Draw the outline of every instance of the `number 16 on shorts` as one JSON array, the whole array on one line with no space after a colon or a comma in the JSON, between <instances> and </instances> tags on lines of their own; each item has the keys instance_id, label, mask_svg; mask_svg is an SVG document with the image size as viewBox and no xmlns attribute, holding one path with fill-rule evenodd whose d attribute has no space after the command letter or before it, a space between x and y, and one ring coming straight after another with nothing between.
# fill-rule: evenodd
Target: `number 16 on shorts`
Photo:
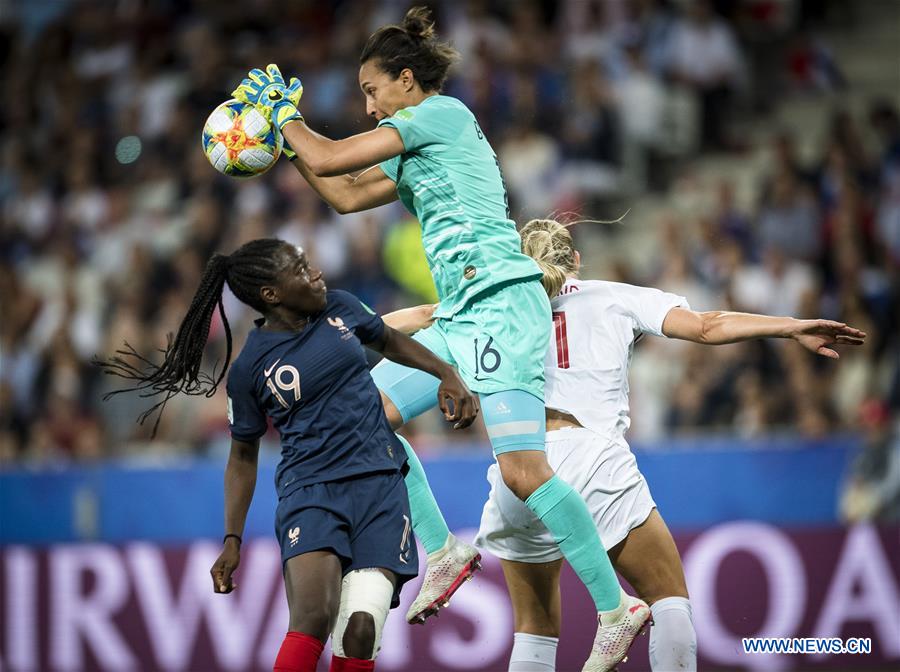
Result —
<instances>
[{"instance_id":1,"label":"number 16 on shorts","mask_svg":"<svg viewBox=\"0 0 900 672\"><path fill-rule=\"evenodd\" d=\"M494 341L492 337L485 335L474 340L475 364L475 380L483 380L498 369L502 362L501 354L497 349L493 347Z\"/></svg>"}]
</instances>

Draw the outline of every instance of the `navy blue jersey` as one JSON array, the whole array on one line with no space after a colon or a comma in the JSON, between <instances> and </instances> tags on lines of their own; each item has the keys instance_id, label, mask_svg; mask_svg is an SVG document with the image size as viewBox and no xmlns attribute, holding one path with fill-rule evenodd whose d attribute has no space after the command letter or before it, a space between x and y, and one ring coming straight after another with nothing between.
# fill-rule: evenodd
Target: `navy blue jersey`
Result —
<instances>
[{"instance_id":1,"label":"navy blue jersey","mask_svg":"<svg viewBox=\"0 0 900 672\"><path fill-rule=\"evenodd\" d=\"M258 439L267 431L267 415L281 436L282 458L276 471L276 488L280 499L299 487L380 471L400 471L407 460L405 451L389 426L378 391L369 373L362 344L380 339L385 327L381 318L370 311L352 294L336 290L328 292L325 311L311 317L307 327L299 332L275 332L256 328L251 331L242 350L231 366L227 382L230 427L233 438L248 442Z\"/></svg>"}]
</instances>

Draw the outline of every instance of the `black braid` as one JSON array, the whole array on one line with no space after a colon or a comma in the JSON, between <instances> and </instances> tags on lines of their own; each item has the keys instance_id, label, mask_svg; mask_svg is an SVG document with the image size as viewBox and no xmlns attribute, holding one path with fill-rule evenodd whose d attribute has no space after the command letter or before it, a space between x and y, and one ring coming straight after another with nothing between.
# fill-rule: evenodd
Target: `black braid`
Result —
<instances>
[{"instance_id":1,"label":"black braid","mask_svg":"<svg viewBox=\"0 0 900 672\"><path fill-rule=\"evenodd\" d=\"M104 395L104 401L121 392L140 391L143 398L163 394L164 398L139 416L138 421L142 424L155 410L160 409L153 430L155 436L166 402L177 394L213 396L224 377L232 356L232 336L222 300L222 294L225 282L240 301L261 312L266 312L266 306L261 297L260 290L263 286L274 284L281 267L275 257L287 244L277 239L258 239L247 243L229 256L216 254L208 262L190 306L174 338L169 334L162 365L157 365L141 355L128 343L106 362L96 362L106 373L139 382L133 387L117 390ZM224 365L218 374L209 375L201 371L202 356L206 346L212 317L217 307L222 319L226 338L226 353Z\"/></svg>"}]
</instances>

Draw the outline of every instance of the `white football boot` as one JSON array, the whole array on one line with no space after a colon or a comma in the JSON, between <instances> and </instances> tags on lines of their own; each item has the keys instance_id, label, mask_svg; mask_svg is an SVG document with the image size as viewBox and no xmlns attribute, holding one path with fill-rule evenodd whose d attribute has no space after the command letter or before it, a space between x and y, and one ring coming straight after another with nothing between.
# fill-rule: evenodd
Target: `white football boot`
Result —
<instances>
[{"instance_id":1,"label":"white football boot","mask_svg":"<svg viewBox=\"0 0 900 672\"><path fill-rule=\"evenodd\" d=\"M474 546L460 541L451 533L443 548L427 556L427 567L424 579L418 595L410 607L406 615L407 622L411 624L422 624L429 616L436 615L440 609L448 606L451 597L465 581L471 579L474 573L481 568L481 555Z\"/></svg>"},{"instance_id":2,"label":"white football boot","mask_svg":"<svg viewBox=\"0 0 900 672\"><path fill-rule=\"evenodd\" d=\"M648 624L652 624L650 608L645 602L622 591L622 600L619 608L611 612L604 612L598 616L598 627L590 655L581 672L609 672L616 669L618 664L627 660L627 653L634 640Z\"/></svg>"}]
</instances>

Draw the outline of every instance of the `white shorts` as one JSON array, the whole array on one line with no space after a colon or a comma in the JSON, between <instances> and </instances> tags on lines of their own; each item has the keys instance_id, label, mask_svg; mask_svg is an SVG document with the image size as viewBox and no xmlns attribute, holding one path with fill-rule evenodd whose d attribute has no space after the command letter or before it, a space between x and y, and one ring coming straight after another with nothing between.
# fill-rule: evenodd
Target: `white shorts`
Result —
<instances>
[{"instance_id":1,"label":"white shorts","mask_svg":"<svg viewBox=\"0 0 900 672\"><path fill-rule=\"evenodd\" d=\"M556 474L582 495L594 520L604 546L608 550L622 541L632 529L642 524L656 506L646 481L638 469L634 455L623 438L610 439L585 428L566 428L546 433L546 450L548 462ZM489 467L487 478L491 486L490 496L484 507L480 526L474 544L502 559L534 563L549 562L563 557L550 532L528 507L503 482L497 463Z\"/></svg>"}]
</instances>

